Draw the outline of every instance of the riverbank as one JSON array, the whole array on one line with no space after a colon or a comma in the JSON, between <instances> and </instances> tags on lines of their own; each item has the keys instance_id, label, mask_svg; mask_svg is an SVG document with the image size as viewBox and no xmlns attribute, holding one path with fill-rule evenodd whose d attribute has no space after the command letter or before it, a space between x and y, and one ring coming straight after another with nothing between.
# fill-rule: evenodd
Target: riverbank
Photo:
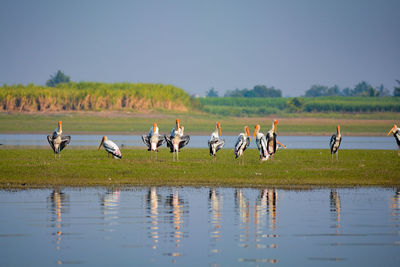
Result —
<instances>
[{"instance_id":1,"label":"riverbank","mask_svg":"<svg viewBox=\"0 0 400 267\"><path fill-rule=\"evenodd\" d=\"M213 162L206 149L185 148L180 152L179 162L172 162L172 156L166 148L160 149L157 160L151 160L149 152L145 150L133 149L122 150L123 156L122 160L115 160L108 158L104 150L73 150L68 148L63 151L60 159L54 159L53 151L40 149L0 149L0 188L6 189L21 188L39 188L61 186L83 187L94 186L212 186L235 187L284 187L288 188L305 187L342 187L375 186L396 187L400 186L400 158L396 151L342 150L339 155L339 161L332 160L328 149L294 150L279 150L274 160L260 163L258 159L258 150L250 149L245 152L245 166L240 166L234 158L232 150L226 149L218 152L217 159Z\"/></svg>"},{"instance_id":2,"label":"riverbank","mask_svg":"<svg viewBox=\"0 0 400 267\"><path fill-rule=\"evenodd\" d=\"M168 132L174 127L176 118L180 118L181 124L185 126L185 131L191 135L208 135L215 130L215 123L220 120L222 127L222 134L227 135L238 135L246 124L252 130L255 124L260 124L263 132L269 130L274 119L278 119L278 135L300 135L329 136L336 131L336 125L340 124L343 136L384 136L397 121L398 115L394 113L387 114L383 113L379 120L379 114L363 114L363 117L358 114L345 114L339 116L326 117L328 114L314 114L314 117L240 117L221 116L198 113L187 114L162 113L96 112L74 112L72 113L0 113L0 133L11 133L50 134L56 127L59 120L63 121L63 132L68 135L79 134L98 134L102 135L121 134L143 134L148 132L153 123L157 122L161 132Z\"/></svg>"}]
</instances>

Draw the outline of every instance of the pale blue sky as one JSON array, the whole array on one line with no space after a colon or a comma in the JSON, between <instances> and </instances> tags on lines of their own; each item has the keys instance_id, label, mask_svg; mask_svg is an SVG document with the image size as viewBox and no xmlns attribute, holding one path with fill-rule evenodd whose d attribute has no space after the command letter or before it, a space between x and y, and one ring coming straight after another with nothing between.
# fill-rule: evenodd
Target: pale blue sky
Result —
<instances>
[{"instance_id":1,"label":"pale blue sky","mask_svg":"<svg viewBox=\"0 0 400 267\"><path fill-rule=\"evenodd\" d=\"M392 92L396 79L400 79L400 0L269 0L260 1L174 0L113 1L109 0L1 0L0 8L0 84L30 83L44 84L49 77L59 69L76 81L165 83L179 86L188 92L202 95L213 86L221 95L227 90L238 88L251 88L258 83L282 89L284 95L301 96L312 84L337 85L341 87L352 87L363 79L375 86L383 84Z\"/></svg>"}]
</instances>

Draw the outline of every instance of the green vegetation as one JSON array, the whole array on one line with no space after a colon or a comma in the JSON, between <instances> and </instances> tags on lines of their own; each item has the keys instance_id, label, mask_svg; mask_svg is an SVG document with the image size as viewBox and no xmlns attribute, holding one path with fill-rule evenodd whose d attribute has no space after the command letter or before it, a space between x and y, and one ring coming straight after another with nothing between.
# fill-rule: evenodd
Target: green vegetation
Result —
<instances>
[{"instance_id":1,"label":"green vegetation","mask_svg":"<svg viewBox=\"0 0 400 267\"><path fill-rule=\"evenodd\" d=\"M84 82L76 83L70 82L57 84L55 88L30 84L26 86L20 85L5 85L0 88L0 111L89 111L112 110L135 111L167 110L178 111L186 111L196 105L187 93L181 89L170 85L154 84L148 84L116 83L112 84L88 82Z\"/></svg>"},{"instance_id":2,"label":"green vegetation","mask_svg":"<svg viewBox=\"0 0 400 267\"><path fill-rule=\"evenodd\" d=\"M348 113L395 112L400 112L400 98L396 97L341 97L337 96L335 97L318 97L310 98L306 97L286 98L242 98L236 97L214 98L203 98L199 99L201 105L203 110L209 113L230 116L257 116L274 114L281 115L289 113L333 112Z\"/></svg>"},{"instance_id":3,"label":"green vegetation","mask_svg":"<svg viewBox=\"0 0 400 267\"><path fill-rule=\"evenodd\" d=\"M62 71L58 70L56 74L54 75L50 75L50 79L46 81L46 86L52 87L56 87L58 85L62 83L69 83L70 81L70 77L64 74Z\"/></svg>"},{"instance_id":4,"label":"green vegetation","mask_svg":"<svg viewBox=\"0 0 400 267\"><path fill-rule=\"evenodd\" d=\"M161 133L167 133L174 127L176 118L180 118L181 122L185 127L185 132L191 135L196 134L203 134L208 135L215 130L216 121L221 121L223 135L236 135L243 130L244 124L253 127L257 124L261 125L263 131L269 130L274 117L249 117L241 118L197 113L171 114L154 113L148 114L126 113L101 113L87 113L71 112L73 113L37 114L23 114L19 113L13 114L0 113L0 133L38 133L49 134L55 129L59 120L63 121L63 128L64 134L76 134L80 133L87 134L142 134L147 133L153 122L157 122ZM396 121L392 118L398 118L397 114L392 113L374 114L335 114L331 113L321 114L309 114L309 117L300 116L297 112L288 117L278 117L278 135L330 135L335 131L337 123L341 125L342 133L346 135L385 135Z\"/></svg>"},{"instance_id":5,"label":"green vegetation","mask_svg":"<svg viewBox=\"0 0 400 267\"><path fill-rule=\"evenodd\" d=\"M60 159L54 159L53 152L49 149L30 150L26 149L0 149L0 188L22 188L61 186L151 186L222 186L259 187L264 186L285 187L308 186L400 186L400 158L395 151L341 150L339 156L339 161L331 160L331 156L328 150L279 150L274 161L259 163L258 158L258 152L254 149L249 149L245 154L245 166L238 165L238 161L234 159L233 151L228 149L221 150L218 154L216 162L212 161L206 149L183 149L180 154L180 162L172 162L172 155L164 148L159 152L158 160L150 160L150 153L143 149L134 149L122 150L123 156L122 160L115 160L107 157L104 151L76 149L67 148L63 151Z\"/></svg>"}]
</instances>

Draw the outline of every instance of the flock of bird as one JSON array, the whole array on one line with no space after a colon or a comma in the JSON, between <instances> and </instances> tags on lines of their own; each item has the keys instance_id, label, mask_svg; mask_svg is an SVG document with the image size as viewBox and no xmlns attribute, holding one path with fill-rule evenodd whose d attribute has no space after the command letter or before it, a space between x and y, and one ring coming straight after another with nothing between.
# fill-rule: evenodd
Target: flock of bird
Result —
<instances>
[{"instance_id":1,"label":"flock of bird","mask_svg":"<svg viewBox=\"0 0 400 267\"><path fill-rule=\"evenodd\" d=\"M173 155L173 161L179 161L179 151L189 143L190 139L190 135L184 135L184 127L180 124L180 120L176 118L176 125L171 131L170 135L160 135L158 126L155 122L146 135L142 135L142 139L151 153L151 159L154 154L156 159L157 157L158 148L165 143ZM255 139L259 154L260 161L273 160L274 156L278 147L287 148L277 140L277 126L278 120L273 120L272 127L265 135L260 130L260 124L255 126L253 137ZM54 131L52 135L48 135L47 139L54 152L54 157L58 154L60 158L60 152L71 142L71 136L62 136L62 122L58 121L58 126ZM239 164L244 164L244 151L250 146L251 137L248 126L244 126L244 132L239 134L236 140L234 148L235 158L239 158ZM223 148L225 141L222 137L221 124L217 121L215 131L211 133L208 143L210 155L215 159L217 151ZM111 156L118 159L122 159L122 154L118 146L112 141L107 138L107 136L103 136L100 144L98 150L103 146L107 153L108 157ZM330 143L330 147L331 155L335 154L338 160L338 152L342 138L339 125L338 124L336 133L331 136ZM393 134L396 140L399 150L398 152L400 156L400 128L394 125L387 135Z\"/></svg>"}]
</instances>

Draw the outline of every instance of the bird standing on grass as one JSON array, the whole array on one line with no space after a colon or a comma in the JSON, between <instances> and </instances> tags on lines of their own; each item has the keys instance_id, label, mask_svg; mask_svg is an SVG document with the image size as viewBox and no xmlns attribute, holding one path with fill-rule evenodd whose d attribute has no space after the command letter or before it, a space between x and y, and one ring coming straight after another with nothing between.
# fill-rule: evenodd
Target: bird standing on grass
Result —
<instances>
[{"instance_id":1,"label":"bird standing on grass","mask_svg":"<svg viewBox=\"0 0 400 267\"><path fill-rule=\"evenodd\" d=\"M391 133L393 133L393 135L396 140L398 147L398 155L400 155L400 128L396 126L398 125L393 125L392 129L391 129L387 135L387 136Z\"/></svg>"},{"instance_id":2,"label":"bird standing on grass","mask_svg":"<svg viewBox=\"0 0 400 267\"><path fill-rule=\"evenodd\" d=\"M337 125L337 132L331 136L330 143L330 149L332 157L333 160L333 154L337 153L336 154L337 161L338 159L338 150L340 146L342 138L341 135L340 131L340 127L341 126Z\"/></svg>"},{"instance_id":3,"label":"bird standing on grass","mask_svg":"<svg viewBox=\"0 0 400 267\"><path fill-rule=\"evenodd\" d=\"M234 150L235 158L239 158L239 164L241 163L240 161L240 157L243 156L242 158L242 162L244 165L244 155L243 157L244 152L248 147L250 144L251 139L248 126L245 126L244 129L244 133L240 133L238 136L236 141Z\"/></svg>"},{"instance_id":4,"label":"bird standing on grass","mask_svg":"<svg viewBox=\"0 0 400 267\"><path fill-rule=\"evenodd\" d=\"M118 159L120 159L122 158L122 154L119 148L113 141L109 140L108 140L107 136L103 136L103 137L99 146L98 151L102 145L106 151L109 158L110 153L114 158Z\"/></svg>"},{"instance_id":5,"label":"bird standing on grass","mask_svg":"<svg viewBox=\"0 0 400 267\"><path fill-rule=\"evenodd\" d=\"M164 136L166 142L168 147L170 148L170 152L173 153L173 160L175 160L175 152L176 154L176 159L178 162L179 158L178 154L180 150L180 149L187 145L188 144L190 140L190 136L188 135L184 135L184 127L180 126L180 122L177 118L175 128L173 128L169 137L165 135Z\"/></svg>"},{"instance_id":6,"label":"bird standing on grass","mask_svg":"<svg viewBox=\"0 0 400 267\"><path fill-rule=\"evenodd\" d=\"M216 125L216 130L211 134L210 139L208 142L209 149L210 153L210 156L213 156L215 160L216 152L219 150L223 147L225 143L225 139L223 139L220 137L222 134L221 130L221 126L219 122L217 122Z\"/></svg>"},{"instance_id":7,"label":"bird standing on grass","mask_svg":"<svg viewBox=\"0 0 400 267\"><path fill-rule=\"evenodd\" d=\"M158 147L164 144L165 140L162 136L160 139L159 129L157 125L157 123L154 123L149 132L147 135L142 135L142 139L145 144L147 145L148 149L148 151L151 151L151 157L152 159L153 150L154 152L158 152ZM156 154L156 160L157 158L157 153Z\"/></svg>"},{"instance_id":8,"label":"bird standing on grass","mask_svg":"<svg viewBox=\"0 0 400 267\"><path fill-rule=\"evenodd\" d=\"M253 138L255 137L257 147L259 151L259 156L261 161L263 161L268 160L269 156L269 154L267 150L267 142L266 138L264 134L260 132L260 125L257 124L254 131Z\"/></svg>"},{"instance_id":9,"label":"bird standing on grass","mask_svg":"<svg viewBox=\"0 0 400 267\"><path fill-rule=\"evenodd\" d=\"M52 135L48 135L47 138L48 141L52 149L53 149L55 158L56 158L56 154L58 154L60 158L60 152L70 143L71 137L69 136L62 136L62 121L58 121L58 126L54 131Z\"/></svg>"},{"instance_id":10,"label":"bird standing on grass","mask_svg":"<svg viewBox=\"0 0 400 267\"><path fill-rule=\"evenodd\" d=\"M266 133L267 147L267 152L268 154L267 159L271 158L272 161L274 157L274 155L276 152L277 146L278 144L282 146L284 148L286 148L286 146L285 146L277 140L277 125L278 121L276 120L274 120L272 124L272 128Z\"/></svg>"}]
</instances>

